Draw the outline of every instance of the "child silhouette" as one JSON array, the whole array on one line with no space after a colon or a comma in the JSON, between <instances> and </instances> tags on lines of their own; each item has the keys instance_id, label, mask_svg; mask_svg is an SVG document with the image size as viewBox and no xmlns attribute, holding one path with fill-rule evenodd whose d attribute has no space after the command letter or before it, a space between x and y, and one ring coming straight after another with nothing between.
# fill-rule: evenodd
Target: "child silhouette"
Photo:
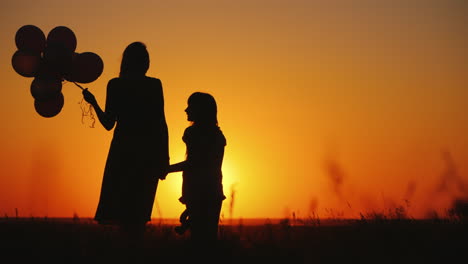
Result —
<instances>
[{"instance_id":1,"label":"child silhouette","mask_svg":"<svg viewBox=\"0 0 468 264\"><path fill-rule=\"evenodd\" d=\"M186 209L182 214L180 218L182 225L176 228L176 232L181 233L188 229L190 230L191 238L195 240L216 240L222 201L226 198L223 192L222 177L222 165L226 140L218 125L217 116L217 107L216 102L213 96L207 93L195 92L188 99L188 107L184 110L187 114L187 119L192 124L184 130L183 140L186 145L186 160L169 166L168 173L180 171L183 171L182 195L178 201L186 205Z\"/></svg>"}]
</instances>

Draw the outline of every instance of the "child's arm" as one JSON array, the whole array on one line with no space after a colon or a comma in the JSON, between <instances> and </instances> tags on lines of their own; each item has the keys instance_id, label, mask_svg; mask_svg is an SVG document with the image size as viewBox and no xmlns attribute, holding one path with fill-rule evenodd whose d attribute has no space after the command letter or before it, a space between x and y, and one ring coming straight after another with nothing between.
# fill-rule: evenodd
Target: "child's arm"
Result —
<instances>
[{"instance_id":1,"label":"child's arm","mask_svg":"<svg viewBox=\"0 0 468 264\"><path fill-rule=\"evenodd\" d=\"M182 171L184 170L186 165L186 161L182 161L184 162L181 162L174 164L168 166L166 171L163 175L163 176L158 179L165 180L167 174L174 172Z\"/></svg>"},{"instance_id":2,"label":"child's arm","mask_svg":"<svg viewBox=\"0 0 468 264\"><path fill-rule=\"evenodd\" d=\"M168 169L168 173L175 172L184 171L187 163L186 161L184 161L174 164L170 165Z\"/></svg>"}]
</instances>

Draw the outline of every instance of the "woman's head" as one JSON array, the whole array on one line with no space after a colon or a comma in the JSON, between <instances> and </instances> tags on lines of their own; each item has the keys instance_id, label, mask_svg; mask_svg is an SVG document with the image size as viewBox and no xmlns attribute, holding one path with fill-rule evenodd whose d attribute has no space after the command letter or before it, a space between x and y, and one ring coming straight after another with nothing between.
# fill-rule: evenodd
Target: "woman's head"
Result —
<instances>
[{"instance_id":1,"label":"woman's head","mask_svg":"<svg viewBox=\"0 0 468 264\"><path fill-rule=\"evenodd\" d=\"M121 64L120 73L120 77L132 75L132 76L136 75L138 76L145 75L149 67L149 54L145 44L141 42L133 42L127 46L123 54Z\"/></svg>"},{"instance_id":2,"label":"woman's head","mask_svg":"<svg viewBox=\"0 0 468 264\"><path fill-rule=\"evenodd\" d=\"M195 124L210 125L218 125L217 116L217 105L215 100L213 96L207 93L195 92L188 99L188 107L184 110L187 114L187 119Z\"/></svg>"}]
</instances>

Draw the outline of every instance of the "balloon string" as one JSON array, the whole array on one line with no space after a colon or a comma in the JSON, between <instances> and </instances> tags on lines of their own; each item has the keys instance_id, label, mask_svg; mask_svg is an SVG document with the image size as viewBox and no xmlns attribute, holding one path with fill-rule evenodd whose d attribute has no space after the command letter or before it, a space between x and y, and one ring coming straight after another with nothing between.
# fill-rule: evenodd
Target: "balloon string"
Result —
<instances>
[{"instance_id":1,"label":"balloon string","mask_svg":"<svg viewBox=\"0 0 468 264\"><path fill-rule=\"evenodd\" d=\"M93 109L92 105L88 103L82 98L80 102L78 103L82 112L82 116L81 121L83 125L85 122L85 117L87 117L89 118L91 122L90 127L93 129L96 121L95 116L93 113ZM74 84L82 90L84 90L88 88L83 88L82 86L75 82L73 82Z\"/></svg>"},{"instance_id":2,"label":"balloon string","mask_svg":"<svg viewBox=\"0 0 468 264\"><path fill-rule=\"evenodd\" d=\"M92 128L94 128L95 122L96 122L95 115L94 116L92 105L88 103L82 98L80 102L78 103L80 106L82 112L82 116L81 121L83 125L85 122L85 117L87 117L90 119L91 123L89 127Z\"/></svg>"},{"instance_id":3,"label":"balloon string","mask_svg":"<svg viewBox=\"0 0 468 264\"><path fill-rule=\"evenodd\" d=\"M82 90L86 89L84 88L80 85L75 82L73 82L74 84Z\"/></svg>"}]
</instances>

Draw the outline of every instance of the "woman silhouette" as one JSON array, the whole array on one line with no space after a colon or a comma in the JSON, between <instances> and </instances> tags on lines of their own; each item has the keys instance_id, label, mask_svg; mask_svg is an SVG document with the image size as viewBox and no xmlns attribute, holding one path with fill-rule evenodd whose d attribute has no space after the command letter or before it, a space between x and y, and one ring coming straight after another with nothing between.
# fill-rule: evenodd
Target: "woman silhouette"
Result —
<instances>
[{"instance_id":1,"label":"woman silhouette","mask_svg":"<svg viewBox=\"0 0 468 264\"><path fill-rule=\"evenodd\" d=\"M226 143L226 139L218 125L217 116L217 105L215 100L212 95L200 92L195 92L188 98L188 106L185 110L187 114L187 120L193 123L184 130L183 140L186 145L186 159L183 161L170 166L168 172L172 172L183 171L182 195L179 201L186 205L186 209L182 214L180 218L182 225L175 230L181 234L185 229L189 229L191 233L191 238L196 241L210 242L217 240L218 226L220 213L223 200L226 198L223 192L222 177L222 165L224 154L224 150Z\"/></svg>"},{"instance_id":2,"label":"woman silhouette","mask_svg":"<svg viewBox=\"0 0 468 264\"><path fill-rule=\"evenodd\" d=\"M109 81L107 87L105 111L101 109L93 94L86 89L83 92L84 99L93 106L100 122L106 130L111 130L116 123L105 167L98 206L94 219L101 224L118 224L129 235L142 235L146 224L150 220L157 187L159 179L165 177L169 163L168 144L168 130L165 116L163 91L161 81L157 78L145 76L150 64L148 51L142 42L134 42L127 46L122 57L120 72L120 76Z\"/></svg>"}]
</instances>

